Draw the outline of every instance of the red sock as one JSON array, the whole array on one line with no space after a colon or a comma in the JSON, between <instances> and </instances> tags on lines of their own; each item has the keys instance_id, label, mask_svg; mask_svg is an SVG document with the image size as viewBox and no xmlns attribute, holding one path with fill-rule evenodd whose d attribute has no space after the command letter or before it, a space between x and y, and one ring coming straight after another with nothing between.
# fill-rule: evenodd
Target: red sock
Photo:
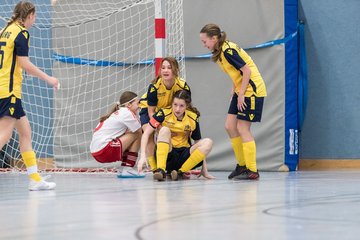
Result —
<instances>
[{"instance_id":1,"label":"red sock","mask_svg":"<svg viewBox=\"0 0 360 240\"><path fill-rule=\"evenodd\" d=\"M125 151L123 155L123 158L121 166L128 167L134 167L136 163L138 157L138 153L137 152L133 152Z\"/></svg>"}]
</instances>

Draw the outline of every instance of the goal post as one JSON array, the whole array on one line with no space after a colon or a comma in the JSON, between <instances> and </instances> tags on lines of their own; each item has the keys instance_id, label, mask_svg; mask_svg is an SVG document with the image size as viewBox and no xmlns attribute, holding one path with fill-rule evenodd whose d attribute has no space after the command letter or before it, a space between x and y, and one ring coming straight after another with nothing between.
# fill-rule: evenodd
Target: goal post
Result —
<instances>
[{"instance_id":1,"label":"goal post","mask_svg":"<svg viewBox=\"0 0 360 240\"><path fill-rule=\"evenodd\" d=\"M165 1L161 0L101 0L93 1L90 5L88 0L67 1L45 0L32 1L36 5L37 19L35 24L30 30L30 55L32 62L48 73L58 78L61 84L61 88L55 91L43 82L31 76L25 74L23 84L23 106L28 117L32 128L33 147L39 159L39 166L46 169L54 168L65 171L90 169L98 169L99 171L116 166L112 164L108 165L97 163L90 154L89 147L93 131L98 122L101 115L105 114L118 99L122 91L130 90L141 96L146 91L148 85L155 75L155 59L165 56L165 53L179 59L181 75L185 76L183 24L182 0ZM162 11L161 15L167 25L162 34L167 33L162 40L162 49L154 50L157 44L155 26L157 17L156 6L160 3ZM13 137L3 150L7 159L20 159L17 133L14 131ZM4 0L0 7L0 24L2 27L10 16L17 1L9 0ZM157 51L161 51L162 55L158 56Z\"/></svg>"}]
</instances>

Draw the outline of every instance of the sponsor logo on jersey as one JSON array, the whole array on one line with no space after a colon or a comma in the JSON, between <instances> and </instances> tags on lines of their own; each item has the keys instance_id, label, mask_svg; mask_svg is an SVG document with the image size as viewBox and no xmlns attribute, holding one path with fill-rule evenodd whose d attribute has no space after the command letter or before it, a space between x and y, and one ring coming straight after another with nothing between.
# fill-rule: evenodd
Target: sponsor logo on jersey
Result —
<instances>
[{"instance_id":1,"label":"sponsor logo on jersey","mask_svg":"<svg viewBox=\"0 0 360 240\"><path fill-rule=\"evenodd\" d=\"M163 112L162 111L158 111L156 115L156 116L160 117L163 116Z\"/></svg>"},{"instance_id":2,"label":"sponsor logo on jersey","mask_svg":"<svg viewBox=\"0 0 360 240\"><path fill-rule=\"evenodd\" d=\"M174 126L176 124L174 122L170 121L165 121L166 125L170 126Z\"/></svg>"}]
</instances>

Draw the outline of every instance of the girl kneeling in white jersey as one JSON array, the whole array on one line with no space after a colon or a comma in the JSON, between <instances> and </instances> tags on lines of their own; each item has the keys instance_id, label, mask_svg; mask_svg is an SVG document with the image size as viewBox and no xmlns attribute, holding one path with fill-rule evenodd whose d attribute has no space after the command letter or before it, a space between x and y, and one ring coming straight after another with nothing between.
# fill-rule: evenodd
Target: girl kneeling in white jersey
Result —
<instances>
[{"instance_id":1,"label":"girl kneeling in white jersey","mask_svg":"<svg viewBox=\"0 0 360 240\"><path fill-rule=\"evenodd\" d=\"M121 96L119 100L109 113L100 118L100 122L95 129L90 147L91 154L99 163L109 163L118 161L122 161L122 163L118 173L118 177L123 178L131 178L145 177L144 173L140 174L135 170L133 168L136 162L138 155L138 151L140 147L140 143L142 132L138 114L139 108L139 100L136 94L127 90Z\"/></svg>"}]
</instances>

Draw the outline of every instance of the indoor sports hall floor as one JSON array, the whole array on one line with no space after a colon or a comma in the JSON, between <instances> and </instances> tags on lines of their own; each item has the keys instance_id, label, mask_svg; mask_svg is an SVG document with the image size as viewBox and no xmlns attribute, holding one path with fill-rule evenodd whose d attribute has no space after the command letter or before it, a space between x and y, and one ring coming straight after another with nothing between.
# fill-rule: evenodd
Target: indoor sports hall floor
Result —
<instances>
[{"instance_id":1,"label":"indoor sports hall floor","mask_svg":"<svg viewBox=\"0 0 360 240\"><path fill-rule=\"evenodd\" d=\"M228 181L226 172L212 172L218 178L214 180L194 180L154 182L150 175L143 179L118 179L114 174L52 174L58 188L54 191L30 192L27 189L27 175L15 173L0 173L0 239L98 239L152 239L160 240L165 239L178 240L201 239L273 239L277 240L288 239L359 239L360 233L360 171L302 171L288 173L262 172L260 181Z\"/></svg>"}]
</instances>

